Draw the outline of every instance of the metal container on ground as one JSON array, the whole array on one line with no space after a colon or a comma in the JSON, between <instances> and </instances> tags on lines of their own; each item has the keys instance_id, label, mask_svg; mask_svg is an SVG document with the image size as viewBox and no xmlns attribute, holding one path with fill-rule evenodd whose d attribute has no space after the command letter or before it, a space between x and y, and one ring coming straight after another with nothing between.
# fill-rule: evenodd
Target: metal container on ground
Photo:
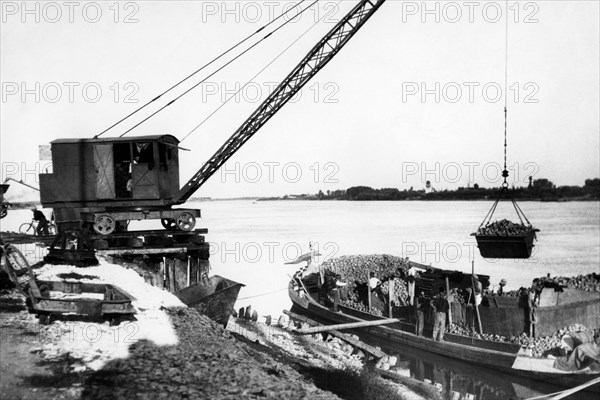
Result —
<instances>
[{"instance_id":1,"label":"metal container on ground","mask_svg":"<svg viewBox=\"0 0 600 400\"><path fill-rule=\"evenodd\" d=\"M29 289L30 308L33 313L37 314L41 323L48 323L51 315L70 314L84 315L89 317L109 319L112 325L119 323L124 318L129 318L136 313L131 301L136 299L117 286L102 283L84 283L77 281L72 282L66 281L31 281ZM50 292L59 292L58 296L51 296ZM93 298L98 296L102 298Z\"/></svg>"},{"instance_id":2,"label":"metal container on ground","mask_svg":"<svg viewBox=\"0 0 600 400\"><path fill-rule=\"evenodd\" d=\"M213 320L226 327L229 318L234 312L234 305L237 299L240 289L245 285L217 275L215 275L200 282L183 289L176 293L180 300L187 305L196 309L201 313L206 315Z\"/></svg>"}]
</instances>

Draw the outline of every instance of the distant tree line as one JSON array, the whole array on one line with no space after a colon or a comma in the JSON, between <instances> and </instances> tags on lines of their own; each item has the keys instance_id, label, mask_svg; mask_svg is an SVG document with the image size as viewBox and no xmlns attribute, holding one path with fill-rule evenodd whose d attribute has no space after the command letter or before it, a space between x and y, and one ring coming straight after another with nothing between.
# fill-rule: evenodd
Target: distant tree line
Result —
<instances>
[{"instance_id":1,"label":"distant tree line","mask_svg":"<svg viewBox=\"0 0 600 400\"><path fill-rule=\"evenodd\" d=\"M476 183L471 187L460 187L455 190L430 191L422 190L416 190L412 187L402 190L395 188L388 188L376 189L366 186L359 186L351 187L346 190L320 191L316 194L286 195L282 199L315 200L347 200L351 201L404 200L468 200L491 199L496 198L499 193L499 188L482 188ZM509 193L516 199L550 201L577 200L600 200L600 178L586 179L584 186L562 186L556 187L549 179L542 178L535 180L531 180L529 186L525 187L511 188Z\"/></svg>"}]
</instances>

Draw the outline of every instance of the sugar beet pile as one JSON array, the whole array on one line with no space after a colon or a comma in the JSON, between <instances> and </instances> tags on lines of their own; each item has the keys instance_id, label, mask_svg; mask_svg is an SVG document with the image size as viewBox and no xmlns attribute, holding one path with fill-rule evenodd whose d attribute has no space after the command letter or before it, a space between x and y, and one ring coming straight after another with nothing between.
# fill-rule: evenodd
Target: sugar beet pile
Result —
<instances>
[{"instance_id":1,"label":"sugar beet pile","mask_svg":"<svg viewBox=\"0 0 600 400\"><path fill-rule=\"evenodd\" d=\"M369 311L367 306L362 302L359 293L362 289L366 290L365 282L369 279L369 272L374 272L376 276L382 281L381 290L385 296L389 296L389 283L390 279L394 281L394 292L392 295L392 300L396 306L403 306L408 305L408 290L405 281L396 276L399 268L406 273L410 267L409 259L390 255L364 255L344 256L327 260L323 262L322 267L340 275L347 284L348 299L342 301L343 305L366 312ZM372 307L370 312L376 315L382 314L379 309Z\"/></svg>"},{"instance_id":2,"label":"sugar beet pile","mask_svg":"<svg viewBox=\"0 0 600 400\"><path fill-rule=\"evenodd\" d=\"M394 294L391 299L395 306L408 306L408 291L406 282L397 277L398 268L405 272L410 268L409 259L390 255L356 255L354 256L344 256L327 260L321 265L326 269L340 275L342 280L347 282L348 299L341 302L345 306L365 312L369 312L363 296L359 295L361 288L366 291L366 283L369 279L368 272L373 272L383 282L381 286L382 292L387 298L389 291L388 279L394 280ZM534 357L545 357L553 354L555 349L560 346L562 336L569 332L588 331L585 326L578 324L571 325L558 330L549 336L530 338L524 333L518 336L508 337L490 334L481 334L468 327L451 324L446 327L446 332L474 337L491 341L519 344L530 349ZM600 292L600 275L596 273L571 277L551 277L547 276L536 278L532 281L532 288L553 287L565 287L588 291ZM454 288L449 293L450 302L467 303L464 291ZM505 293L506 296L522 296L524 288ZM376 315L382 315L382 311L372 306L370 312Z\"/></svg>"}]
</instances>

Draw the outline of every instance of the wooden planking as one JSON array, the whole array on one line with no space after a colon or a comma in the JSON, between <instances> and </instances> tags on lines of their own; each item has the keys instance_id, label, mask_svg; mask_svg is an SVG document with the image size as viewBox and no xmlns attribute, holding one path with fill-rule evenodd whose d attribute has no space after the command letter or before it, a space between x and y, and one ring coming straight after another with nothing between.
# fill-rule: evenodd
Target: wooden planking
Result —
<instances>
[{"instance_id":1,"label":"wooden planking","mask_svg":"<svg viewBox=\"0 0 600 400\"><path fill-rule=\"evenodd\" d=\"M380 350L375 347L369 345L347 334L342 333L335 330L332 330L327 332L329 333L373 355L379 359L387 355ZM305 316L300 315L286 310L282 311L290 317L315 326L321 326L317 322Z\"/></svg>"},{"instance_id":2,"label":"wooden planking","mask_svg":"<svg viewBox=\"0 0 600 400\"><path fill-rule=\"evenodd\" d=\"M201 269L198 258L190 256L189 259L189 281L190 285L200 282L201 273Z\"/></svg>"},{"instance_id":3,"label":"wooden planking","mask_svg":"<svg viewBox=\"0 0 600 400\"><path fill-rule=\"evenodd\" d=\"M187 286L187 260L183 261L176 258L166 257L165 260L166 283L165 286L170 292L175 293L179 291Z\"/></svg>"},{"instance_id":4,"label":"wooden planking","mask_svg":"<svg viewBox=\"0 0 600 400\"><path fill-rule=\"evenodd\" d=\"M40 183L40 197L42 204L46 205L49 203L94 200L96 199L96 174L92 146L80 143L74 143L70 144L52 144L53 173L49 174L43 173L39 175Z\"/></svg>"},{"instance_id":5,"label":"wooden planking","mask_svg":"<svg viewBox=\"0 0 600 400\"><path fill-rule=\"evenodd\" d=\"M185 247L170 247L168 248L162 247L160 248L141 248L137 249L133 248L117 248L101 250L96 250L97 255L125 255L148 254L159 254L182 253L186 253L189 249Z\"/></svg>"},{"instance_id":6,"label":"wooden planking","mask_svg":"<svg viewBox=\"0 0 600 400\"><path fill-rule=\"evenodd\" d=\"M182 289L188 286L187 281L188 281L187 276L187 257L184 261L178 258L175 258L173 264L173 271L174 283L175 293Z\"/></svg>"},{"instance_id":7,"label":"wooden planking","mask_svg":"<svg viewBox=\"0 0 600 400\"><path fill-rule=\"evenodd\" d=\"M392 318L386 319L374 321L370 321L352 322L347 323L324 326L323 325L315 327L306 328L296 331L302 333L314 333L323 332L331 330L350 329L366 327L377 326L395 323L401 321L397 319Z\"/></svg>"},{"instance_id":8,"label":"wooden planking","mask_svg":"<svg viewBox=\"0 0 600 400\"><path fill-rule=\"evenodd\" d=\"M160 197L159 194L157 169L153 166L150 170L150 164L146 163L134 164L132 166L132 190L134 199L156 199Z\"/></svg>"},{"instance_id":9,"label":"wooden planking","mask_svg":"<svg viewBox=\"0 0 600 400\"><path fill-rule=\"evenodd\" d=\"M125 238L142 236L155 235L181 236L188 236L194 234L208 234L208 228L199 228L189 232L183 231L168 231L164 229L160 230L142 230L136 231L116 232L111 234L108 238ZM93 234L89 236L92 239L106 239L106 236Z\"/></svg>"},{"instance_id":10,"label":"wooden planking","mask_svg":"<svg viewBox=\"0 0 600 400\"><path fill-rule=\"evenodd\" d=\"M115 192L114 167L113 154L113 148L112 144L96 144L93 146L94 150L94 166L96 174L96 199L112 199L116 197Z\"/></svg>"},{"instance_id":11,"label":"wooden planking","mask_svg":"<svg viewBox=\"0 0 600 400\"><path fill-rule=\"evenodd\" d=\"M557 326L561 327L568 326L575 323L579 323L585 326L589 329L595 329L600 328L600 301L594 302L586 302L569 304L557 307L538 308L535 310L536 320L536 336L543 336L550 335L557 330Z\"/></svg>"}]
</instances>

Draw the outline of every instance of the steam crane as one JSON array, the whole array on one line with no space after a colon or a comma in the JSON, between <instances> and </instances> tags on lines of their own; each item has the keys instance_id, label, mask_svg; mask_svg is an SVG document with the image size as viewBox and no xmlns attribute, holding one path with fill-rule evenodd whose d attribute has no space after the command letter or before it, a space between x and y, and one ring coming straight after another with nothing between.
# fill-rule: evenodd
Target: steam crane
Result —
<instances>
[{"instance_id":1,"label":"steam crane","mask_svg":"<svg viewBox=\"0 0 600 400\"><path fill-rule=\"evenodd\" d=\"M40 174L41 200L43 205L54 209L60 233L60 225L77 224L84 232L93 230L100 235L106 235L125 230L129 220L159 219L167 230L193 231L201 210L171 207L184 203L317 73L330 61L380 7L386 0L361 0L315 45L295 68L183 187L179 189L178 139L170 135L141 136L128 138L59 139L52 142L51 147L54 170L52 174Z\"/></svg>"}]
</instances>

